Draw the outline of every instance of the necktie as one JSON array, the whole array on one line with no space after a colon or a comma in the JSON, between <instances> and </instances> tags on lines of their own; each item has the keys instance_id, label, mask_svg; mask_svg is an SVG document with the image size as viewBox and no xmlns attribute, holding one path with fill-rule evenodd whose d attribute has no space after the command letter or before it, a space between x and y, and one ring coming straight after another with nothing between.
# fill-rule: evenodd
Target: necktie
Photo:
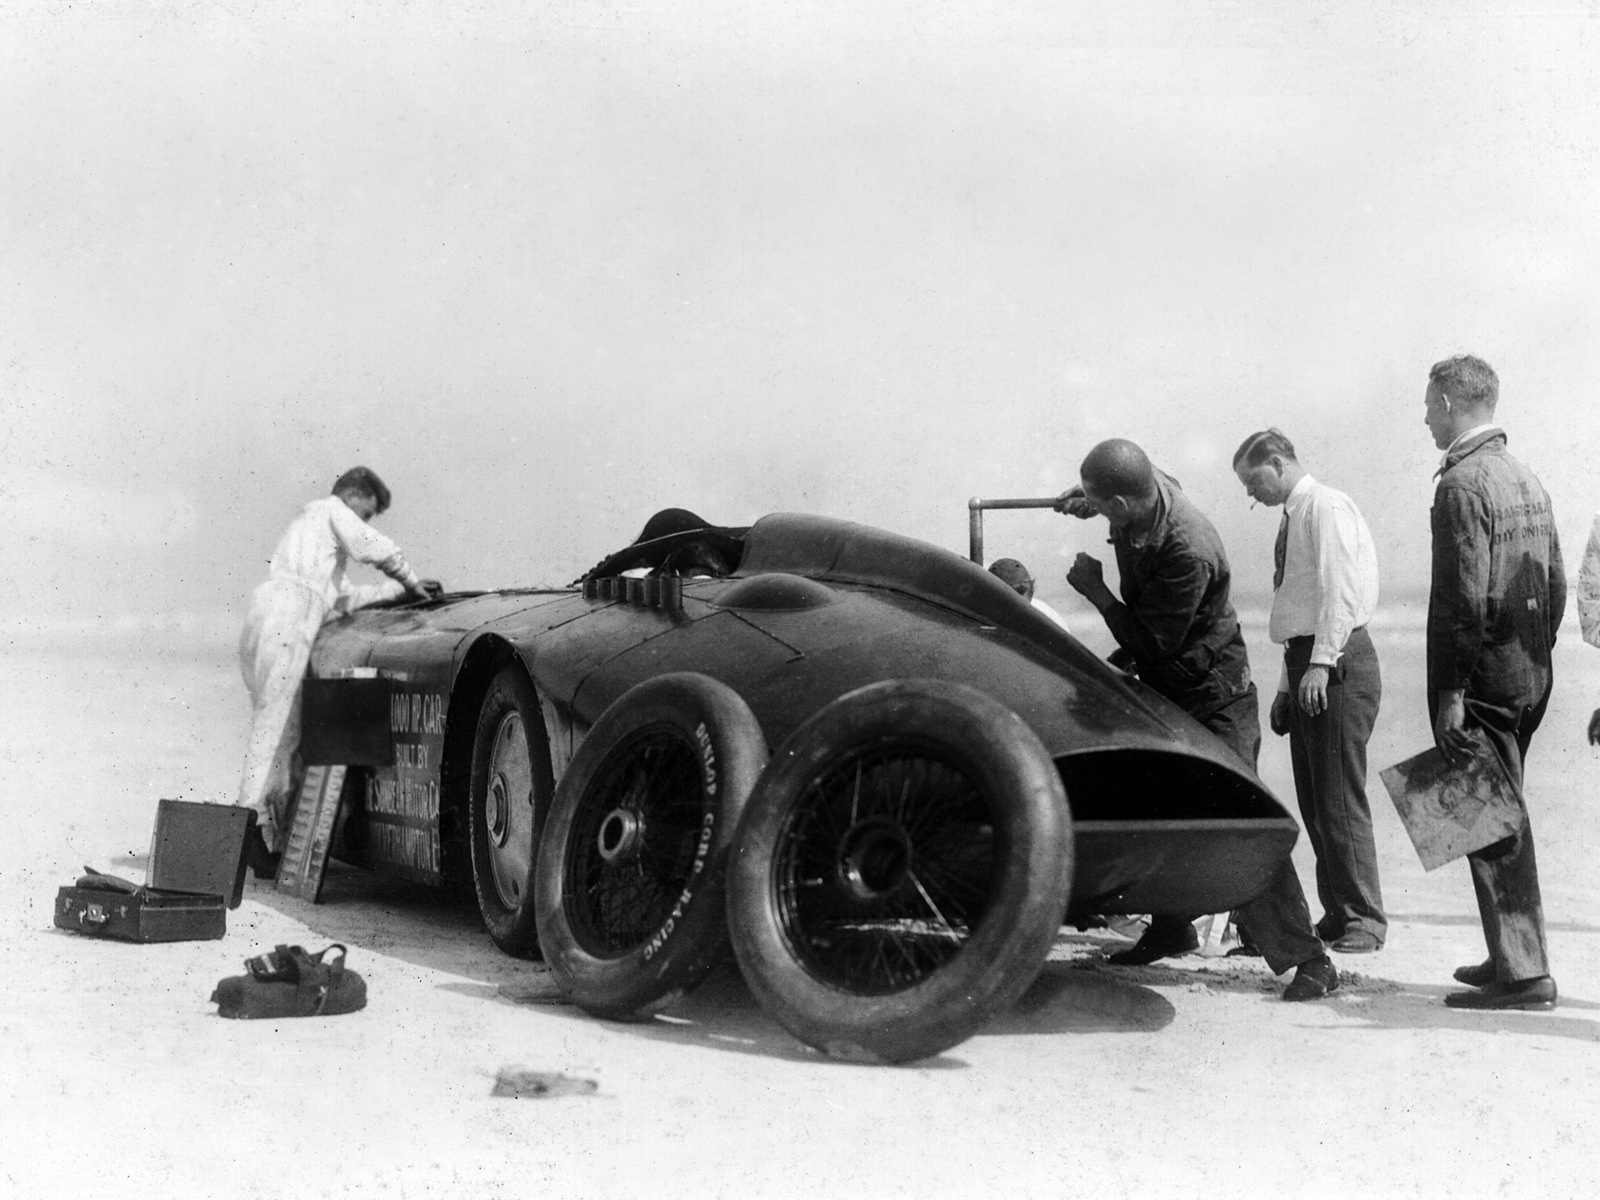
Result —
<instances>
[{"instance_id":1,"label":"necktie","mask_svg":"<svg viewBox=\"0 0 1600 1200\"><path fill-rule=\"evenodd\" d=\"M1276 537L1274 549L1274 569L1273 584L1275 592L1281 586L1284 575L1288 527L1288 516L1286 510L1281 519Z\"/></svg>"}]
</instances>

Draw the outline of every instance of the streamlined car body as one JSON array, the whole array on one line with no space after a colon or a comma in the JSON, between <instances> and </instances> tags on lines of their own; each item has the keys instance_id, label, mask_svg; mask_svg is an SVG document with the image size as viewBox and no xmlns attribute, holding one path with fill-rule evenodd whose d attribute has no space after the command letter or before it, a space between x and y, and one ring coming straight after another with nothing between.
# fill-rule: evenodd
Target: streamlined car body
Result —
<instances>
[{"instance_id":1,"label":"streamlined car body","mask_svg":"<svg viewBox=\"0 0 1600 1200\"><path fill-rule=\"evenodd\" d=\"M546 924L533 910L546 820L575 761L597 808L560 824L565 838L589 839L566 860L547 855L547 907L588 895L571 937L592 942L597 963L641 953L702 892L707 851L759 858L772 879L752 882L752 905L772 902L776 945L799 947L797 971L837 991L881 997L921 987L964 947L979 923L1002 911L995 882L1034 840L1057 857L1023 870L1017 886L1047 908L1052 932L1066 914L1225 911L1258 894L1292 847L1298 827L1246 764L1174 705L1096 656L983 568L941 548L867 526L812 515L773 514L738 530L685 522L612 553L573 587L486 592L361 611L325 625L310 665L324 695L303 730L307 760L353 764L338 855L363 866L428 883L471 880L495 940L514 953L532 953ZM693 856L698 817L654 811L639 796L658 784L657 748L628 751L655 774L620 783L583 757L592 730L654 680L658 715L682 679L720 700L682 734L702 793L730 807ZM745 797L718 796L718 723L738 726L730 754L749 757ZM904 967L881 947L886 931L922 937L930 928L944 951ZM781 785L788 788L757 849L740 845L738 826ZM1003 759L1015 744L1031 766L996 768L993 784L972 748L991 739ZM339 689L376 686L387 703L339 705ZM1014 825L996 807L1007 789L1030 793ZM660 870L654 900L637 900L637 873ZM710 568L675 569L688 547L710 552ZM626 880L627 902L653 911L619 917L617 880ZM873 816L863 788L884 793ZM852 762L855 780L827 781ZM647 848L671 824L670 846ZM623 724L666 728L660 716ZM963 788L989 798L952 799Z\"/></svg>"}]
</instances>

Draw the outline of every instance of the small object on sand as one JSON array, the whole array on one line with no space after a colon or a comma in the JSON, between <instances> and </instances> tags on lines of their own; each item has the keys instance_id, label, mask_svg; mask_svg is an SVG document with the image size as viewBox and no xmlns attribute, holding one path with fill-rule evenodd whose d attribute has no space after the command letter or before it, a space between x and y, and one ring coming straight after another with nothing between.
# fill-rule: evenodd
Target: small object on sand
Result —
<instances>
[{"instance_id":1,"label":"small object on sand","mask_svg":"<svg viewBox=\"0 0 1600 1200\"><path fill-rule=\"evenodd\" d=\"M345 967L346 946L335 943L312 955L300 946L278 945L274 951L246 960L247 974L221 979L209 999L219 1005L218 1015L227 1018L274 1018L348 1014L366 1007L366 985L361 976Z\"/></svg>"},{"instance_id":2,"label":"small object on sand","mask_svg":"<svg viewBox=\"0 0 1600 1200\"><path fill-rule=\"evenodd\" d=\"M499 1097L526 1098L543 1098L556 1096L593 1094L599 1089L595 1080L571 1077L556 1072L538 1071L519 1066L503 1067L497 1074L491 1095Z\"/></svg>"},{"instance_id":3,"label":"small object on sand","mask_svg":"<svg viewBox=\"0 0 1600 1200\"><path fill-rule=\"evenodd\" d=\"M561 1006L570 1006L574 1003L569 993L564 990L552 979L542 979L531 983L503 984L498 987L499 996L509 1001L522 1004Z\"/></svg>"}]
</instances>

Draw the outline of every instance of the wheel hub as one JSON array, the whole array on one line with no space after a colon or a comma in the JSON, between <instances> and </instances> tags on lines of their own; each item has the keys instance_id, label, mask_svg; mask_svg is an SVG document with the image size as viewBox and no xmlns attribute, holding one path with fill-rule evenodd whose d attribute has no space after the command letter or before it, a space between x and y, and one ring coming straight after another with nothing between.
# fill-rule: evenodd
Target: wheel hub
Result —
<instances>
[{"instance_id":1,"label":"wheel hub","mask_svg":"<svg viewBox=\"0 0 1600 1200\"><path fill-rule=\"evenodd\" d=\"M486 827L492 844L497 848L502 848L506 845L510 828L510 805L507 782L503 775L497 774L490 784L485 806Z\"/></svg>"},{"instance_id":2,"label":"wheel hub","mask_svg":"<svg viewBox=\"0 0 1600 1200\"><path fill-rule=\"evenodd\" d=\"M899 824L885 818L872 818L858 823L845 834L840 843L838 865L841 880L852 896L863 901L878 901L898 891L910 876L913 853L910 838Z\"/></svg>"},{"instance_id":3,"label":"wheel hub","mask_svg":"<svg viewBox=\"0 0 1600 1200\"><path fill-rule=\"evenodd\" d=\"M637 853L644 836L644 828L638 814L630 809L618 807L607 814L600 826L597 836L598 852L607 863L614 863L632 856Z\"/></svg>"}]
</instances>

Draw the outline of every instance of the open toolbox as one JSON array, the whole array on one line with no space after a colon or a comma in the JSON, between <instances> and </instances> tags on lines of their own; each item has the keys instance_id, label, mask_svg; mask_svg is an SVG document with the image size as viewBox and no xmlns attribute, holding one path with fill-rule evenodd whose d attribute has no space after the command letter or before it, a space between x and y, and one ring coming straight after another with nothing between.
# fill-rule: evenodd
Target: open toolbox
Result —
<instances>
[{"instance_id":1,"label":"open toolbox","mask_svg":"<svg viewBox=\"0 0 1600 1200\"><path fill-rule=\"evenodd\" d=\"M239 807L160 799L144 885L90 870L73 885L58 889L54 920L57 927L93 936L143 943L221 938L226 931L226 910L241 904L246 868L246 840L255 823L255 812Z\"/></svg>"}]
</instances>

